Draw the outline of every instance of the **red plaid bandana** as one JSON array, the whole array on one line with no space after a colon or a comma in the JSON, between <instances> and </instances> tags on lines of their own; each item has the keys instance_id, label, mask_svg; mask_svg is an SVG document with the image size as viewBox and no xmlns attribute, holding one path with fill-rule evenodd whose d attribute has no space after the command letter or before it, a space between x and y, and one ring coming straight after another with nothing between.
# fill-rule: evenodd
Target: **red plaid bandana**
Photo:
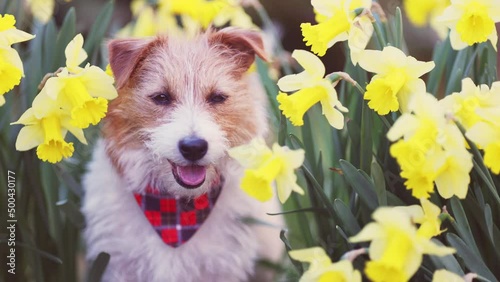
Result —
<instances>
[{"instance_id":1,"label":"red plaid bandana","mask_svg":"<svg viewBox=\"0 0 500 282\"><path fill-rule=\"evenodd\" d=\"M213 208L218 197L220 189L214 189L215 195L204 194L197 198L193 199L185 199L176 197L166 193L160 193L159 191L148 186L145 192L141 194L133 194L136 200L149 222L165 243L173 247L177 247L186 242L195 234L209 215Z\"/></svg>"}]
</instances>

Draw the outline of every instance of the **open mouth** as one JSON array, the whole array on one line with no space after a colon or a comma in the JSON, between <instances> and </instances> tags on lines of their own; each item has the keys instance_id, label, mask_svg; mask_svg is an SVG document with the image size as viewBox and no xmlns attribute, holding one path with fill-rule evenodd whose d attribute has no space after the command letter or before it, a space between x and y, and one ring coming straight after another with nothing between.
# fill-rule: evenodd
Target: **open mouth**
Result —
<instances>
[{"instance_id":1,"label":"open mouth","mask_svg":"<svg viewBox=\"0 0 500 282\"><path fill-rule=\"evenodd\" d=\"M180 166L170 162L172 166L172 171L175 179L177 183L185 188L190 189L194 189L199 187L205 182L206 174L206 167L202 166L194 165Z\"/></svg>"}]
</instances>

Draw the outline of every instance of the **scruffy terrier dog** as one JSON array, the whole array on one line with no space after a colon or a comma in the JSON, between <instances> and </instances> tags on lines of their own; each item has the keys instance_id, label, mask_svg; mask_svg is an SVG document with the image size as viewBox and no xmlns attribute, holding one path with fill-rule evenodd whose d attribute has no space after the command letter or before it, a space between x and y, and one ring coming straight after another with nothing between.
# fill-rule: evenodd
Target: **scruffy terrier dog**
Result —
<instances>
[{"instance_id":1,"label":"scruffy terrier dog","mask_svg":"<svg viewBox=\"0 0 500 282\"><path fill-rule=\"evenodd\" d=\"M266 98L257 79L247 72L256 55L265 58L261 37L257 32L226 28L219 31L210 30L192 39L159 37L151 39L120 39L109 43L109 58L119 96L109 104L109 111L103 125L103 140L98 142L84 182L86 193L82 209L87 219L87 227L84 234L88 248L88 258L93 259L102 251L112 256L104 277L106 281L244 281L255 276L255 263L261 257L277 261L283 252L277 230L268 230L264 233L244 222L244 218L262 218L264 211L260 203L244 194L239 186L242 169L227 156L227 149L249 142L254 137L264 136L267 130L266 111ZM277 209L266 207L267 212Z\"/></svg>"}]
</instances>

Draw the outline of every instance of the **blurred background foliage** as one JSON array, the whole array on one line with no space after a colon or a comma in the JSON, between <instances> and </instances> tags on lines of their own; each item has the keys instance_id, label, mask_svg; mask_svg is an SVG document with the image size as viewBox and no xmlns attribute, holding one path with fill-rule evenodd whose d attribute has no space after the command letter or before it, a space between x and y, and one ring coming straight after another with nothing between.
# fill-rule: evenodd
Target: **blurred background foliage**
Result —
<instances>
[{"instance_id":1,"label":"blurred background foliage","mask_svg":"<svg viewBox=\"0 0 500 282\"><path fill-rule=\"evenodd\" d=\"M91 155L92 146L99 134L98 126L86 131L89 147L76 142L74 157L55 165L39 162L34 151L16 152L14 146L20 126L10 126L30 105L45 74L53 72L64 65L64 48L77 33L82 32L86 38L84 47L89 55L88 62L104 68L107 63L105 41L131 20L130 1L78 0L68 1L56 0L54 16L47 24L41 24L31 16L24 1L0 0L0 14L10 13L16 16L18 28L37 35L32 41L16 46L25 64L25 77L20 85L6 96L7 102L0 110L0 204L0 221L3 225L7 218L5 211L7 169L16 172L17 185L16 276L8 276L3 270L0 274L0 281L96 281L109 258L103 255L94 262L84 262L85 249L79 232L86 225L78 207L83 193L80 183L80 178ZM296 249L320 245L336 261L346 252L355 248L346 238L356 234L370 219L371 212L379 206L418 204L404 187L397 163L388 154L389 142L385 137L388 127L373 111L368 109L360 93L351 85L343 81L337 88L341 102L349 108L347 126L342 130L332 129L322 115L318 105L304 116L305 125L299 128L293 126L282 117L275 98L278 92L275 79L283 75L300 71L279 47L280 53L273 56L284 58L277 77L269 78L269 65L257 60L257 69L270 98L271 118L275 135L279 142L294 148L303 147L306 152L306 161L299 174L299 184L307 190L305 198L295 194L283 207L289 229L281 237L289 247ZM436 193L430 198L435 204L447 206L455 221L445 223L448 232L438 237L439 241L457 249L457 255L440 258L426 258L413 281L430 280L435 269L444 267L457 273L475 272L491 281L500 280L500 205L494 199L498 197L499 177L494 177L496 191L486 188L478 171L473 171L468 196L463 202L455 198L444 201ZM383 32L384 40L394 46L404 47L418 59L427 61L436 57L436 67L427 79L429 91L441 97L459 89L462 77L472 76L475 82L490 84L497 79L497 55L490 46L484 44L477 46L477 50L452 51L448 40L440 43L438 37L430 28L420 29L411 26L397 11L400 1L389 0L380 2L390 19L385 23L378 22ZM309 0L262 0L265 11L248 10L255 23L280 42L285 50L304 49L299 23L313 21L314 15ZM338 44L322 58L329 72L346 71L363 87L370 78L365 71L348 63L347 44ZM281 281L297 281L303 267L296 262L293 268L287 258L282 268ZM6 266L6 231L3 227L0 231L0 265ZM370 45L374 49L381 49L381 43L374 37ZM360 269L365 262L361 258L354 264ZM472 62L469 74L464 72L468 62ZM407 43L398 40L403 34ZM398 118L394 114L389 120Z\"/></svg>"}]
</instances>

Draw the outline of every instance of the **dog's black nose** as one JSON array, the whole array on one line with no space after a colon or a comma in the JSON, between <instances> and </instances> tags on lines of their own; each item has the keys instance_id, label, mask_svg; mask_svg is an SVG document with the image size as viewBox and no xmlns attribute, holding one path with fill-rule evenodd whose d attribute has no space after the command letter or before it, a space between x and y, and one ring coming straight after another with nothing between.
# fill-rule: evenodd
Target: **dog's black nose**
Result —
<instances>
[{"instance_id":1,"label":"dog's black nose","mask_svg":"<svg viewBox=\"0 0 500 282\"><path fill-rule=\"evenodd\" d=\"M196 161L204 157L207 152L208 148L208 144L206 140L195 137L187 137L178 142L178 146L179 150L184 158L191 161Z\"/></svg>"}]
</instances>

